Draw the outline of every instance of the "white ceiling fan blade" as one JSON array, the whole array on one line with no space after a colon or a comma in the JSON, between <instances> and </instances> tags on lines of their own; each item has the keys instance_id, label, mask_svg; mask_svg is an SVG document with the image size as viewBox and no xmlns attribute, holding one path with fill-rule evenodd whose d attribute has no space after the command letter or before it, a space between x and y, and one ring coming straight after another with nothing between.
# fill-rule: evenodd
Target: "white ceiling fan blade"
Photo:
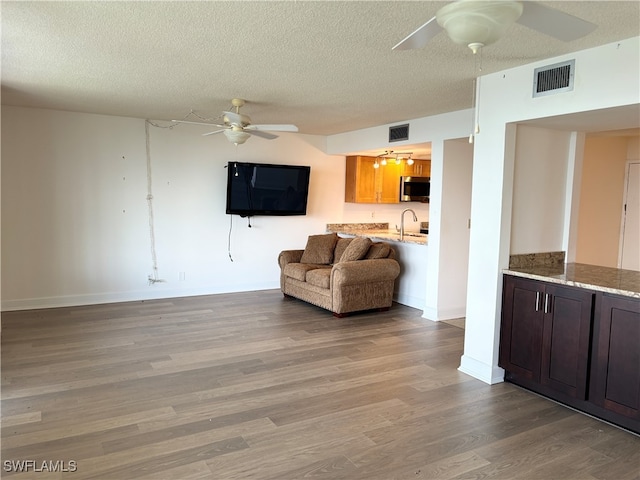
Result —
<instances>
[{"instance_id":1,"label":"white ceiling fan blade","mask_svg":"<svg viewBox=\"0 0 640 480\"><path fill-rule=\"evenodd\" d=\"M271 131L294 132L298 132L298 127L294 125L290 124L262 124L258 125L249 125L244 129L250 130Z\"/></svg>"},{"instance_id":2,"label":"white ceiling fan blade","mask_svg":"<svg viewBox=\"0 0 640 480\"><path fill-rule=\"evenodd\" d=\"M171 120L171 122L183 124L190 124L208 126L224 127L224 125L220 125L212 123L198 122L189 121L181 120Z\"/></svg>"},{"instance_id":3,"label":"white ceiling fan blade","mask_svg":"<svg viewBox=\"0 0 640 480\"><path fill-rule=\"evenodd\" d=\"M245 128L243 131L252 135L271 140L272 139L278 138L278 136L264 131L253 129Z\"/></svg>"},{"instance_id":4,"label":"white ceiling fan blade","mask_svg":"<svg viewBox=\"0 0 640 480\"><path fill-rule=\"evenodd\" d=\"M223 131L227 129L224 128L219 130L218 130L202 134L202 136L207 136L223 132Z\"/></svg>"},{"instance_id":5,"label":"white ceiling fan blade","mask_svg":"<svg viewBox=\"0 0 640 480\"><path fill-rule=\"evenodd\" d=\"M527 27L565 42L572 41L587 35L597 28L597 25L561 11L532 1L525 1L523 4L523 12L517 22Z\"/></svg>"},{"instance_id":6,"label":"white ceiling fan blade","mask_svg":"<svg viewBox=\"0 0 640 480\"><path fill-rule=\"evenodd\" d=\"M437 22L435 16L426 23L421 26L393 47L392 50L404 50L422 48L427 45L427 44L432 38L443 30L441 26Z\"/></svg>"}]
</instances>

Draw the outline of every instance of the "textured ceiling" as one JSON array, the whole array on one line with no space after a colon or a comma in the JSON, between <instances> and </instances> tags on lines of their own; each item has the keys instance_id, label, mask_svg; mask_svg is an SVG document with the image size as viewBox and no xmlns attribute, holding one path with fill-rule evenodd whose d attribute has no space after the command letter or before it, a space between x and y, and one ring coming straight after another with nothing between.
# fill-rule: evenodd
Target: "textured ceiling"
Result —
<instances>
[{"instance_id":1,"label":"textured ceiling","mask_svg":"<svg viewBox=\"0 0 640 480\"><path fill-rule=\"evenodd\" d=\"M17 105L165 120L184 117L192 110L204 117L217 117L222 110L230 108L230 98L239 97L248 100L242 111L256 123L294 123L303 133L327 135L462 109L472 106L472 82L479 60L466 47L453 44L442 32L425 49L393 52L391 47L434 15L445 2L419 1L303 1L101 2L45 2L3 1L1 5L2 25L2 104ZM543 3L599 25L588 37L567 44L516 24L510 27L501 41L482 50L482 72L487 73L640 35L640 1L565 1Z\"/></svg>"}]
</instances>

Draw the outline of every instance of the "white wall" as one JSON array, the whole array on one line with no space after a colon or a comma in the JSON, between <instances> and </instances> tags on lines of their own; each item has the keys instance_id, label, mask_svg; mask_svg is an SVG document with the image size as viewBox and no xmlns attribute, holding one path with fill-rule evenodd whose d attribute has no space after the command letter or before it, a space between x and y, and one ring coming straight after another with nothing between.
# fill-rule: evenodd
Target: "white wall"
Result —
<instances>
[{"instance_id":1,"label":"white wall","mask_svg":"<svg viewBox=\"0 0 640 480\"><path fill-rule=\"evenodd\" d=\"M402 121L410 124L410 136L408 141L388 143L388 131L390 124L334 135L327 137L327 153L332 154L346 155L356 153L365 150L378 149L382 150L387 149L398 150L404 145L424 143L440 140L468 137L472 128L472 110L464 110L434 116ZM434 155L432 150L432 176L433 170Z\"/></svg>"},{"instance_id":2,"label":"white wall","mask_svg":"<svg viewBox=\"0 0 640 480\"><path fill-rule=\"evenodd\" d=\"M425 301L427 264L428 257L427 254L428 246L408 243L394 243L394 247L396 252L396 257L400 265L401 276L397 279L394 291L394 300L404 305L419 309L424 308Z\"/></svg>"},{"instance_id":3,"label":"white wall","mask_svg":"<svg viewBox=\"0 0 640 480\"><path fill-rule=\"evenodd\" d=\"M510 254L518 254L562 251L565 225L565 196L571 137L571 132L519 125L517 129L512 201Z\"/></svg>"},{"instance_id":4,"label":"white wall","mask_svg":"<svg viewBox=\"0 0 640 480\"><path fill-rule=\"evenodd\" d=\"M427 290L427 299L423 316L432 320L443 320L464 317L466 312L466 285L468 269L468 256L470 232L472 173L473 159L473 147L466 138L454 140L447 140L443 142L442 182L434 188L439 199L440 209L437 210L438 214L433 216L433 228L440 234L430 236L432 248L438 251L438 268L428 273Z\"/></svg>"},{"instance_id":5,"label":"white wall","mask_svg":"<svg viewBox=\"0 0 640 480\"><path fill-rule=\"evenodd\" d=\"M2 310L82 304L272 288L278 288L277 254L285 248L304 248L308 234L324 232L326 223L340 222L344 195L344 157L325 155L325 137L285 133L272 142L254 137L236 148L221 135L203 138L199 127L181 126L170 129L150 128L150 138L157 255L160 278L167 281L149 286L148 276L153 273L147 202L145 120L138 119L2 106ZM307 216L292 217L255 217L249 229L246 220L234 215L231 236L232 263L227 253L231 217L225 214L226 162L234 160L311 165L311 180Z\"/></svg>"},{"instance_id":6,"label":"white wall","mask_svg":"<svg viewBox=\"0 0 640 480\"><path fill-rule=\"evenodd\" d=\"M502 382L503 372L497 365L498 356L502 270L507 267L510 249L511 215L511 200L513 193L515 150L515 123L527 120L636 104L640 103L640 39L637 37L482 77L480 91L480 132L475 140L472 201L472 220L464 355L461 360L460 370L489 383ZM571 59L576 59L574 91L531 99L533 72L535 68Z\"/></svg>"}]
</instances>

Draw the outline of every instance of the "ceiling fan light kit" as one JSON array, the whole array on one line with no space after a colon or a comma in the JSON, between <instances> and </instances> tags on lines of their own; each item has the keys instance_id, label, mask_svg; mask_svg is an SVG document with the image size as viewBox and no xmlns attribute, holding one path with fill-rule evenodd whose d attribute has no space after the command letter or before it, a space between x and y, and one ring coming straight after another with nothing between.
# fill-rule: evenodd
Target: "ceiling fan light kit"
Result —
<instances>
[{"instance_id":1,"label":"ceiling fan light kit","mask_svg":"<svg viewBox=\"0 0 640 480\"><path fill-rule=\"evenodd\" d=\"M237 145L244 144L251 135L241 129L235 129L228 129L222 130L227 139L232 143Z\"/></svg>"},{"instance_id":2,"label":"ceiling fan light kit","mask_svg":"<svg viewBox=\"0 0 640 480\"><path fill-rule=\"evenodd\" d=\"M476 53L478 48L495 43L503 34L506 28L517 20L523 12L523 6L520 2L512 1L459 1L444 6L437 12L436 19L438 23L447 33L451 40L455 43L469 46Z\"/></svg>"}]
</instances>

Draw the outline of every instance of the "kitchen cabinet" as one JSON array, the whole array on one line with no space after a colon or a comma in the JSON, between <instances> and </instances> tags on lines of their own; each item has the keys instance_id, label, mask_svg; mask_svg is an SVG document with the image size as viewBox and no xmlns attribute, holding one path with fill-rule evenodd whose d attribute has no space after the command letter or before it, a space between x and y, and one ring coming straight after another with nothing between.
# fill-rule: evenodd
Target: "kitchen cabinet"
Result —
<instances>
[{"instance_id":1,"label":"kitchen cabinet","mask_svg":"<svg viewBox=\"0 0 640 480\"><path fill-rule=\"evenodd\" d=\"M505 276L499 365L506 370L518 374L569 396L581 399L586 399L589 351L594 293L590 291L528 279Z\"/></svg>"},{"instance_id":2,"label":"kitchen cabinet","mask_svg":"<svg viewBox=\"0 0 640 480\"><path fill-rule=\"evenodd\" d=\"M594 338L594 363L591 396L594 403L607 410L632 418L640 420L640 300L603 293Z\"/></svg>"},{"instance_id":3,"label":"kitchen cabinet","mask_svg":"<svg viewBox=\"0 0 640 480\"><path fill-rule=\"evenodd\" d=\"M403 161L402 176L413 176L430 177L431 160L421 160L415 159L413 164L410 165Z\"/></svg>"},{"instance_id":4,"label":"kitchen cabinet","mask_svg":"<svg viewBox=\"0 0 640 480\"><path fill-rule=\"evenodd\" d=\"M399 185L402 165L396 165L394 161L374 169L375 157L359 156L348 156L346 159L345 202L356 203L399 203Z\"/></svg>"},{"instance_id":5,"label":"kitchen cabinet","mask_svg":"<svg viewBox=\"0 0 640 480\"><path fill-rule=\"evenodd\" d=\"M640 299L519 276L504 275L502 317L500 335L499 366L505 370L505 380L521 386L582 411L640 434Z\"/></svg>"}]
</instances>

